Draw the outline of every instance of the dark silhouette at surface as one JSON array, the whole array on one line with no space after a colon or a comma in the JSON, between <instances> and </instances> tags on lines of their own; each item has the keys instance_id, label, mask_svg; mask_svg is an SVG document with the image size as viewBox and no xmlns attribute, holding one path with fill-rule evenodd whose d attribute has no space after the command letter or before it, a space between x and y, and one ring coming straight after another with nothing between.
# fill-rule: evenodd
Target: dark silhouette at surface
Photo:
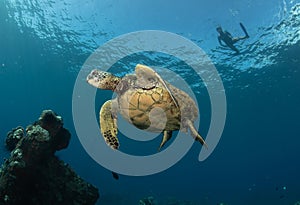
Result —
<instances>
[{"instance_id":1,"label":"dark silhouette at surface","mask_svg":"<svg viewBox=\"0 0 300 205\"><path fill-rule=\"evenodd\" d=\"M118 180L119 179L119 175L116 173L112 171L113 172L111 172L114 179Z\"/></svg>"},{"instance_id":2,"label":"dark silhouette at surface","mask_svg":"<svg viewBox=\"0 0 300 205\"><path fill-rule=\"evenodd\" d=\"M249 36L245 28L241 22L240 25L245 34L245 36L241 37L233 37L228 31L224 30L223 30L221 26L218 26L216 29L219 34L218 37L219 44L222 46L226 46L230 48L236 52L237 54L240 53L238 49L234 46L235 43L241 40L243 40L249 38Z\"/></svg>"}]
</instances>

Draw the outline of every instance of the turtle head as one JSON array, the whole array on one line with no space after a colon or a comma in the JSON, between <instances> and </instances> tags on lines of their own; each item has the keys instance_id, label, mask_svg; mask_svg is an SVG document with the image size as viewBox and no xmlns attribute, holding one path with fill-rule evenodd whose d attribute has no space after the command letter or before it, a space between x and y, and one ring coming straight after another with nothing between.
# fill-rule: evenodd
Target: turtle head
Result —
<instances>
[{"instance_id":1,"label":"turtle head","mask_svg":"<svg viewBox=\"0 0 300 205\"><path fill-rule=\"evenodd\" d=\"M86 79L89 84L95 87L100 89L111 90L115 90L116 87L120 81L120 78L108 72L102 71L95 69L90 72Z\"/></svg>"}]
</instances>

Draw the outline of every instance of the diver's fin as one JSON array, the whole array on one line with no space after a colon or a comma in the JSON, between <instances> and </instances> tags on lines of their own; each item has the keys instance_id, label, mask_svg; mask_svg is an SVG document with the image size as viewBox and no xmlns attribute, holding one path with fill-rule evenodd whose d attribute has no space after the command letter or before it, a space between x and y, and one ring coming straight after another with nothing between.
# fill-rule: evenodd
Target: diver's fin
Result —
<instances>
[{"instance_id":1,"label":"diver's fin","mask_svg":"<svg viewBox=\"0 0 300 205\"><path fill-rule=\"evenodd\" d=\"M240 26L245 34L246 37L250 37L249 36L246 29L242 23L240 23Z\"/></svg>"}]
</instances>

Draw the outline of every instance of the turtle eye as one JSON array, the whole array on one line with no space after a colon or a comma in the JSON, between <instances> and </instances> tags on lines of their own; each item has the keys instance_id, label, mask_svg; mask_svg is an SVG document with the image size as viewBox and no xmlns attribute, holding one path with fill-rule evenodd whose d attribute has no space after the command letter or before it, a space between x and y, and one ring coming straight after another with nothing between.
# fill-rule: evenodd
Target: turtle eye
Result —
<instances>
[{"instance_id":1,"label":"turtle eye","mask_svg":"<svg viewBox=\"0 0 300 205\"><path fill-rule=\"evenodd\" d=\"M106 79L104 78L108 77L108 74L106 73L102 73L101 76L101 78Z\"/></svg>"}]
</instances>

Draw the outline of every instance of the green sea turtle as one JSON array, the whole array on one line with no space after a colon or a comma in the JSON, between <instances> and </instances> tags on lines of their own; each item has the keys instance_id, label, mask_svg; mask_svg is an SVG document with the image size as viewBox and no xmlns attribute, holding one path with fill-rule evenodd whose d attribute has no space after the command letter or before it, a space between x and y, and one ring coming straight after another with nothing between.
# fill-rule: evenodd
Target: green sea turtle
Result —
<instances>
[{"instance_id":1,"label":"green sea turtle","mask_svg":"<svg viewBox=\"0 0 300 205\"><path fill-rule=\"evenodd\" d=\"M110 90L114 91L117 95L117 97L104 103L100 111L100 124L101 132L107 144L113 149L119 149L119 141L117 137L117 111L130 123L140 129L155 132L163 132L163 138L161 143L159 149L163 147L166 142L172 137L172 131L179 130L186 132L190 129L190 134L203 145L207 147L204 140L194 127L193 123L198 116L198 110L195 103L189 95L183 91L166 82L151 68L145 65L137 64L135 70L135 74L128 74L121 78L117 77L110 73L95 69L91 71L87 78L87 82L96 88Z\"/></svg>"}]
</instances>

